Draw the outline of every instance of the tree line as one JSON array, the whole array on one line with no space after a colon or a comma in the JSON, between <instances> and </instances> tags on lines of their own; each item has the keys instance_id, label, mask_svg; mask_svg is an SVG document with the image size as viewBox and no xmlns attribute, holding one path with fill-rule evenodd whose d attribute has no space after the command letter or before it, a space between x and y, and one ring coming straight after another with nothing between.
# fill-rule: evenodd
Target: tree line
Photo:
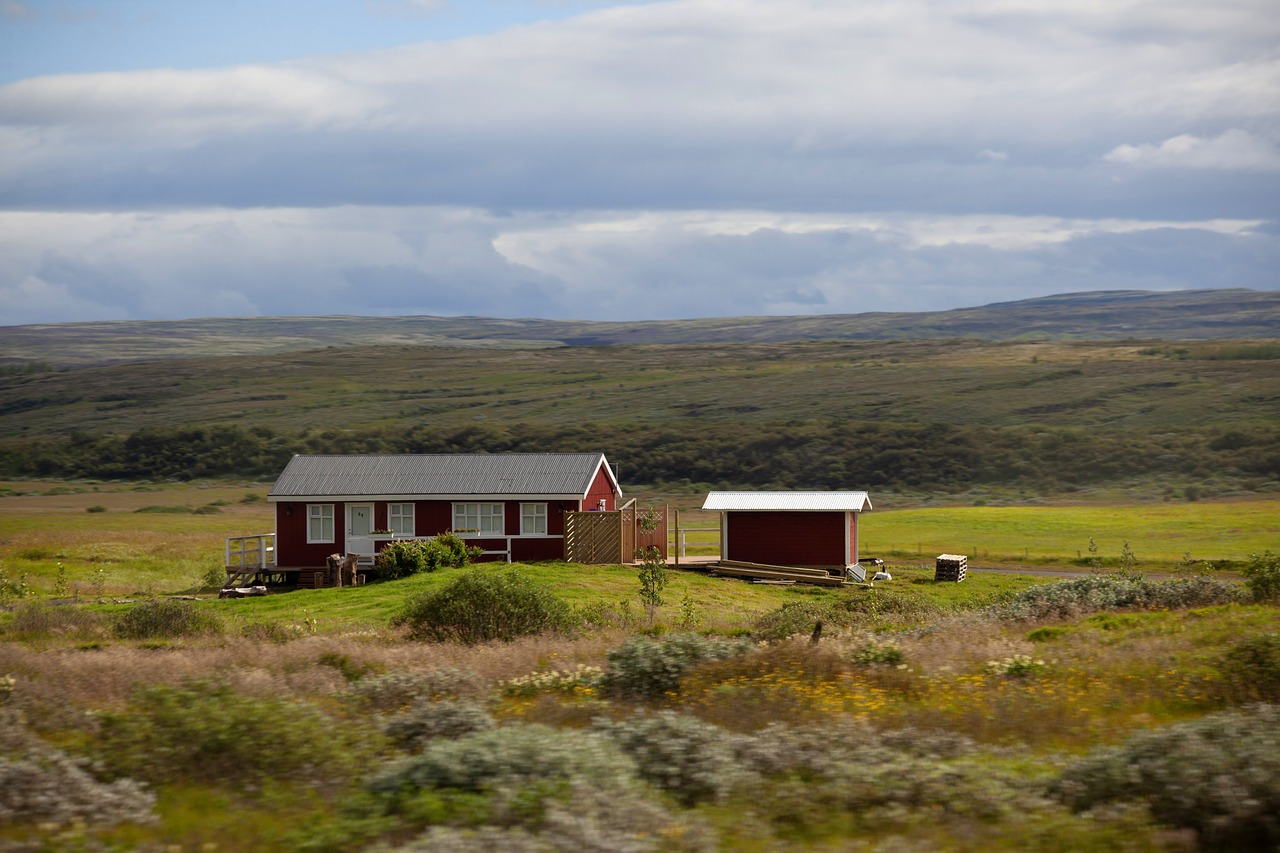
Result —
<instances>
[{"instance_id":1,"label":"tree line","mask_svg":"<svg viewBox=\"0 0 1280 853\"><path fill-rule=\"evenodd\" d=\"M0 447L0 476L117 480L233 478L274 479L293 454L532 452L603 452L622 468L622 482L644 485L777 488L934 488L952 490L997 485L1055 490L1132 477L1169 477L1180 481L1218 476L1265 481L1280 478L1280 431L1274 428L1212 429L1153 434L1122 431L866 422L805 421L780 424L681 424L637 428L614 425L481 424L448 430L421 423L408 428L310 429L290 434L267 427L216 426L181 428L146 428L124 435L73 434L63 437L10 442Z\"/></svg>"}]
</instances>

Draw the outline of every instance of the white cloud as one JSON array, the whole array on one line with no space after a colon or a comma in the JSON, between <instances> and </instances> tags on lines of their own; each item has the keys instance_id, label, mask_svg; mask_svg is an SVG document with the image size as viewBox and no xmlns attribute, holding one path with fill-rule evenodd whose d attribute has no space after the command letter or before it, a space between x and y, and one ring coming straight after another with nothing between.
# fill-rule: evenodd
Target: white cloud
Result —
<instances>
[{"instance_id":1,"label":"white cloud","mask_svg":"<svg viewBox=\"0 0 1280 853\"><path fill-rule=\"evenodd\" d=\"M618 212L567 216L527 211L504 215L457 207L343 207L96 214L0 213L0 324L135 318L309 314L408 314L575 317L623 320L692 316L845 312L956 307L1035 294L1104 287L1257 286L1271 280L1277 241L1249 221L1170 222L1122 220L1068 220L1049 217L780 214L763 211Z\"/></svg>"},{"instance_id":2,"label":"white cloud","mask_svg":"<svg viewBox=\"0 0 1280 853\"><path fill-rule=\"evenodd\" d=\"M1280 21L1270 0L1127 0L1123 2L944 0L675 0L615 8L449 41L222 69L67 75L24 80L0 88L0 211L0 321L240 313L476 313L625 318L952 306L1024 294L1115 286L1216 286L1229 269L1238 285L1275 287L1274 272L1261 274L1280 195ZM1216 266L1196 264L1187 246L1197 246Z\"/></svg>"},{"instance_id":3,"label":"white cloud","mask_svg":"<svg viewBox=\"0 0 1280 853\"><path fill-rule=\"evenodd\" d=\"M1239 129L1231 129L1214 138L1204 138L1185 134L1170 138L1160 144L1120 145L1108 152L1104 159L1111 163L1149 168L1178 168L1265 171L1280 171L1280 146Z\"/></svg>"}]
</instances>

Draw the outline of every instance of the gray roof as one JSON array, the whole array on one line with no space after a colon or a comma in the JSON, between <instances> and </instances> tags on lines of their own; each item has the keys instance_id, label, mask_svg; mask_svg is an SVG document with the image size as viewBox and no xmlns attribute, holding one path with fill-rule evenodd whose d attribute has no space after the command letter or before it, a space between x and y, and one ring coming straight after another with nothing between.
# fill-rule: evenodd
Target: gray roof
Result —
<instances>
[{"instance_id":1,"label":"gray roof","mask_svg":"<svg viewBox=\"0 0 1280 853\"><path fill-rule=\"evenodd\" d=\"M584 497L601 465L613 476L602 453L509 454L371 455L297 455L292 458L273 486L268 498L277 500L308 497L511 496Z\"/></svg>"},{"instance_id":2,"label":"gray roof","mask_svg":"<svg viewBox=\"0 0 1280 853\"><path fill-rule=\"evenodd\" d=\"M866 491L766 491L746 492L714 491L709 493L701 509L711 511L865 511L873 509Z\"/></svg>"}]
</instances>

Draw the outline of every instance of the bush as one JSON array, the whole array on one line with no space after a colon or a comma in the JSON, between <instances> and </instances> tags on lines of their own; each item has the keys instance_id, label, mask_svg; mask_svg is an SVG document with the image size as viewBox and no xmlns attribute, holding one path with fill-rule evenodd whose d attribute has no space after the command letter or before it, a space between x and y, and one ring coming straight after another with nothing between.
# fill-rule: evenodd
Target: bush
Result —
<instances>
[{"instance_id":1,"label":"bush","mask_svg":"<svg viewBox=\"0 0 1280 853\"><path fill-rule=\"evenodd\" d=\"M385 727L386 735L400 748L411 751L419 751L432 740L443 737L454 738L491 728L495 725L494 719L481 705L471 702L448 700L438 701L419 699L409 711L390 720Z\"/></svg>"},{"instance_id":2,"label":"bush","mask_svg":"<svg viewBox=\"0 0 1280 853\"><path fill-rule=\"evenodd\" d=\"M1135 800L1147 803L1155 819L1167 825L1196 830L1202 848L1219 850L1274 849L1280 842L1280 707L1260 705L1244 711L1218 714L1195 721L1137 734L1120 746L1101 749L1070 766L1051 787L1052 794L1079 812L1102 804Z\"/></svg>"},{"instance_id":3,"label":"bush","mask_svg":"<svg viewBox=\"0 0 1280 853\"><path fill-rule=\"evenodd\" d=\"M105 825L127 822L148 823L155 819L151 812L156 798L133 779L121 779L107 783L97 781L82 764L29 732L18 712L6 709L0 713L0 825L13 826L21 823L66 825L76 822Z\"/></svg>"},{"instance_id":4,"label":"bush","mask_svg":"<svg viewBox=\"0 0 1280 853\"><path fill-rule=\"evenodd\" d=\"M194 681L180 686L156 685L135 691L123 712L103 714L97 750L104 767L115 776L129 776L155 783L174 782L226 783L238 787L260 785L269 780L290 780L306 785L320 785L352 775L379 745L375 731L339 726L313 706L299 702L241 695L224 685Z\"/></svg>"},{"instance_id":5,"label":"bush","mask_svg":"<svg viewBox=\"0 0 1280 853\"><path fill-rule=\"evenodd\" d=\"M467 545L464 540L451 532L446 532L431 539L401 540L389 544L375 557L375 566L381 578L396 579L423 572L432 572L445 567L461 567L469 564L481 554L482 549Z\"/></svg>"},{"instance_id":6,"label":"bush","mask_svg":"<svg viewBox=\"0 0 1280 853\"><path fill-rule=\"evenodd\" d=\"M616 696L652 700L678 690L681 679L697 664L740 656L750 651L753 647L748 641L715 639L687 633L670 635L658 641L642 636L632 638L608 654L608 668L602 684L603 690Z\"/></svg>"},{"instance_id":7,"label":"bush","mask_svg":"<svg viewBox=\"0 0 1280 853\"><path fill-rule=\"evenodd\" d=\"M99 639L104 635L109 624L102 615L76 606L66 605L49 605L38 601L26 602L16 610L5 632L9 638L30 641L60 637L72 637L80 639Z\"/></svg>"},{"instance_id":8,"label":"bush","mask_svg":"<svg viewBox=\"0 0 1280 853\"><path fill-rule=\"evenodd\" d=\"M1242 569L1246 584L1256 602L1266 602L1280 599L1280 557L1269 550L1260 555L1251 555L1248 562Z\"/></svg>"},{"instance_id":9,"label":"bush","mask_svg":"<svg viewBox=\"0 0 1280 853\"><path fill-rule=\"evenodd\" d=\"M481 569L467 572L440 589L419 594L408 601L403 611L393 619L393 625L407 625L411 638L438 641L456 641L470 644L494 640L512 640L518 637L554 631L568 631L574 624L571 608L548 589L513 567L505 570Z\"/></svg>"},{"instance_id":10,"label":"bush","mask_svg":"<svg viewBox=\"0 0 1280 853\"><path fill-rule=\"evenodd\" d=\"M122 639L167 639L215 634L221 633L223 629L221 621L212 613L203 612L190 601L151 599L124 612L117 618L114 628L115 635Z\"/></svg>"},{"instance_id":11,"label":"bush","mask_svg":"<svg viewBox=\"0 0 1280 853\"><path fill-rule=\"evenodd\" d=\"M664 711L650 717L637 717L619 722L598 721L594 728L614 740L636 763L642 778L669 793L687 807L708 800L721 800L742 777L725 731L719 727L690 716Z\"/></svg>"},{"instance_id":12,"label":"bush","mask_svg":"<svg viewBox=\"0 0 1280 853\"><path fill-rule=\"evenodd\" d=\"M1219 665L1225 691L1230 698L1238 702L1260 701L1280 702L1280 635L1272 633L1249 637L1233 645L1224 655Z\"/></svg>"},{"instance_id":13,"label":"bush","mask_svg":"<svg viewBox=\"0 0 1280 853\"><path fill-rule=\"evenodd\" d=\"M627 787L636 776L636 768L632 760L604 737L592 732L562 731L539 725L514 725L484 730L458 738L437 740L427 745L421 754L398 764L372 780L369 788L377 794L399 797L417 790L447 790L475 793L495 792L499 789L549 783L583 782L599 787Z\"/></svg>"},{"instance_id":14,"label":"bush","mask_svg":"<svg viewBox=\"0 0 1280 853\"><path fill-rule=\"evenodd\" d=\"M819 619L829 627L844 628L892 617L897 621L919 621L937 613L938 607L892 590L876 589L860 589L851 591L832 600L801 602L789 602L760 618L754 627L753 636L762 641L775 641L799 634L809 634Z\"/></svg>"},{"instance_id":15,"label":"bush","mask_svg":"<svg viewBox=\"0 0 1280 853\"><path fill-rule=\"evenodd\" d=\"M451 667L423 672L401 671L362 678L350 688L352 696L363 709L382 713L406 709L420 699L437 700L480 694L484 688L481 679L474 672Z\"/></svg>"},{"instance_id":16,"label":"bush","mask_svg":"<svg viewBox=\"0 0 1280 853\"><path fill-rule=\"evenodd\" d=\"M993 608L992 613L999 618L1028 620L1067 617L1094 612L1119 609L1180 609L1239 602L1244 598L1240 588L1230 583L1205 577L1183 578L1161 581L1152 581L1137 575L1087 575L1082 577L1040 585L1023 591Z\"/></svg>"}]
</instances>

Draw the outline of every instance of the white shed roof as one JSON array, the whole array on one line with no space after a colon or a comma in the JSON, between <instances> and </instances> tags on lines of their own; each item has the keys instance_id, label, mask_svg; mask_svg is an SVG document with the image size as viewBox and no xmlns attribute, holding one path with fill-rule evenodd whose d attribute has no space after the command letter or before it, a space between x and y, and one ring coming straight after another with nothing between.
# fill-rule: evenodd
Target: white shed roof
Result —
<instances>
[{"instance_id":1,"label":"white shed roof","mask_svg":"<svg viewBox=\"0 0 1280 853\"><path fill-rule=\"evenodd\" d=\"M866 491L762 491L744 492L712 491L708 495L701 509L711 511L867 511L873 509Z\"/></svg>"}]
</instances>

